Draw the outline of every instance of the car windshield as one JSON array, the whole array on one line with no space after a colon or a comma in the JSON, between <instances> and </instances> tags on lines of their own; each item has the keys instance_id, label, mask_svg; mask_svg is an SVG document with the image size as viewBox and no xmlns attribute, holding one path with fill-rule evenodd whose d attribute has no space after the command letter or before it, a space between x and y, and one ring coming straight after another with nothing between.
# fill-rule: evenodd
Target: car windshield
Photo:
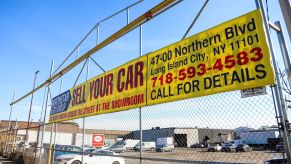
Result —
<instances>
[{"instance_id":1,"label":"car windshield","mask_svg":"<svg viewBox=\"0 0 291 164\"><path fill-rule=\"evenodd\" d=\"M110 151L100 150L96 150L97 151L93 151L91 154L95 156L102 155L114 155L114 153Z\"/></svg>"},{"instance_id":2,"label":"car windshield","mask_svg":"<svg viewBox=\"0 0 291 164\"><path fill-rule=\"evenodd\" d=\"M84 151L85 156L86 155L91 153L97 149L87 149L85 150Z\"/></svg>"}]
</instances>

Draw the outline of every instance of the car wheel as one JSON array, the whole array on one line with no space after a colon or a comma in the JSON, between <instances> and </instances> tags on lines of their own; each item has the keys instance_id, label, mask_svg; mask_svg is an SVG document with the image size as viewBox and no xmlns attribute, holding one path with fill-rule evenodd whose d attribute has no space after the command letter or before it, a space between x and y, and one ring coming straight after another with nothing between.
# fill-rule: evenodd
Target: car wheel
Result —
<instances>
[{"instance_id":1,"label":"car wheel","mask_svg":"<svg viewBox=\"0 0 291 164\"><path fill-rule=\"evenodd\" d=\"M75 160L77 161L73 161L72 164L82 164L81 161Z\"/></svg>"},{"instance_id":2,"label":"car wheel","mask_svg":"<svg viewBox=\"0 0 291 164\"><path fill-rule=\"evenodd\" d=\"M120 162L116 161L115 161L111 164L120 164Z\"/></svg>"}]
</instances>

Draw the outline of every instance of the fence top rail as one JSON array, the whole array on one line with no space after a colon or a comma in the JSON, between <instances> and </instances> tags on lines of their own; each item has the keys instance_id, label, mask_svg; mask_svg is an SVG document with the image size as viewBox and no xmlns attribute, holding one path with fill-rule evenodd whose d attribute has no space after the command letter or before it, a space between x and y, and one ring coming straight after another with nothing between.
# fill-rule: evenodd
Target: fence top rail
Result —
<instances>
[{"instance_id":1,"label":"fence top rail","mask_svg":"<svg viewBox=\"0 0 291 164\"><path fill-rule=\"evenodd\" d=\"M37 91L43 87L49 85L62 76L68 72L84 60L89 57L96 52L108 45L116 40L134 29L140 25L148 21L152 18L165 10L169 9L170 8L166 8L175 2L181 2L181 0L169 0L167 1L163 1L154 7L137 18L106 39L102 42L81 56L73 62L61 70L57 73L50 77L44 82L37 87L18 99L11 103L10 106L11 106L19 102L33 93Z\"/></svg>"},{"instance_id":2,"label":"fence top rail","mask_svg":"<svg viewBox=\"0 0 291 164\"><path fill-rule=\"evenodd\" d=\"M88 37L93 31L97 27L103 22L104 22L115 16L132 7L140 3L145 0L140 0L122 9L107 17L96 23L93 27L77 45L62 62L53 73L54 75L73 54L81 45Z\"/></svg>"}]
</instances>

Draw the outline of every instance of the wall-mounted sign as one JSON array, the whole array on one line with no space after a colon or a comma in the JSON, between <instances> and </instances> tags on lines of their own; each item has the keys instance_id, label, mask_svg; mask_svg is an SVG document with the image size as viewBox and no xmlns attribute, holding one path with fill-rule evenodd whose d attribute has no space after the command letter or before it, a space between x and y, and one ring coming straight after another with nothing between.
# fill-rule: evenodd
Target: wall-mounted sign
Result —
<instances>
[{"instance_id":1,"label":"wall-mounted sign","mask_svg":"<svg viewBox=\"0 0 291 164\"><path fill-rule=\"evenodd\" d=\"M92 146L95 147L100 147L104 146L104 135L102 134L93 134L92 137Z\"/></svg>"},{"instance_id":2,"label":"wall-mounted sign","mask_svg":"<svg viewBox=\"0 0 291 164\"><path fill-rule=\"evenodd\" d=\"M255 87L257 88L253 88L241 90L241 98L244 98L249 97L262 95L267 94L266 87Z\"/></svg>"}]
</instances>

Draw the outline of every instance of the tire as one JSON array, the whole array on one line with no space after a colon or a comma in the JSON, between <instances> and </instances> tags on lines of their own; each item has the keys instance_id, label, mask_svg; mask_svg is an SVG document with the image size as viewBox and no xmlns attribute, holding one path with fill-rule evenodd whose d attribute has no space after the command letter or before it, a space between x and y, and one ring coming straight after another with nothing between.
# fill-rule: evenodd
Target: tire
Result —
<instances>
[{"instance_id":1,"label":"tire","mask_svg":"<svg viewBox=\"0 0 291 164\"><path fill-rule=\"evenodd\" d=\"M115 161L111 164L120 164L120 162L116 161Z\"/></svg>"},{"instance_id":2,"label":"tire","mask_svg":"<svg viewBox=\"0 0 291 164\"><path fill-rule=\"evenodd\" d=\"M16 158L16 154L14 153L13 152L12 160L14 161L18 160Z\"/></svg>"},{"instance_id":3,"label":"tire","mask_svg":"<svg viewBox=\"0 0 291 164\"><path fill-rule=\"evenodd\" d=\"M72 164L82 164L82 162L77 160L75 161L73 161Z\"/></svg>"}]
</instances>

